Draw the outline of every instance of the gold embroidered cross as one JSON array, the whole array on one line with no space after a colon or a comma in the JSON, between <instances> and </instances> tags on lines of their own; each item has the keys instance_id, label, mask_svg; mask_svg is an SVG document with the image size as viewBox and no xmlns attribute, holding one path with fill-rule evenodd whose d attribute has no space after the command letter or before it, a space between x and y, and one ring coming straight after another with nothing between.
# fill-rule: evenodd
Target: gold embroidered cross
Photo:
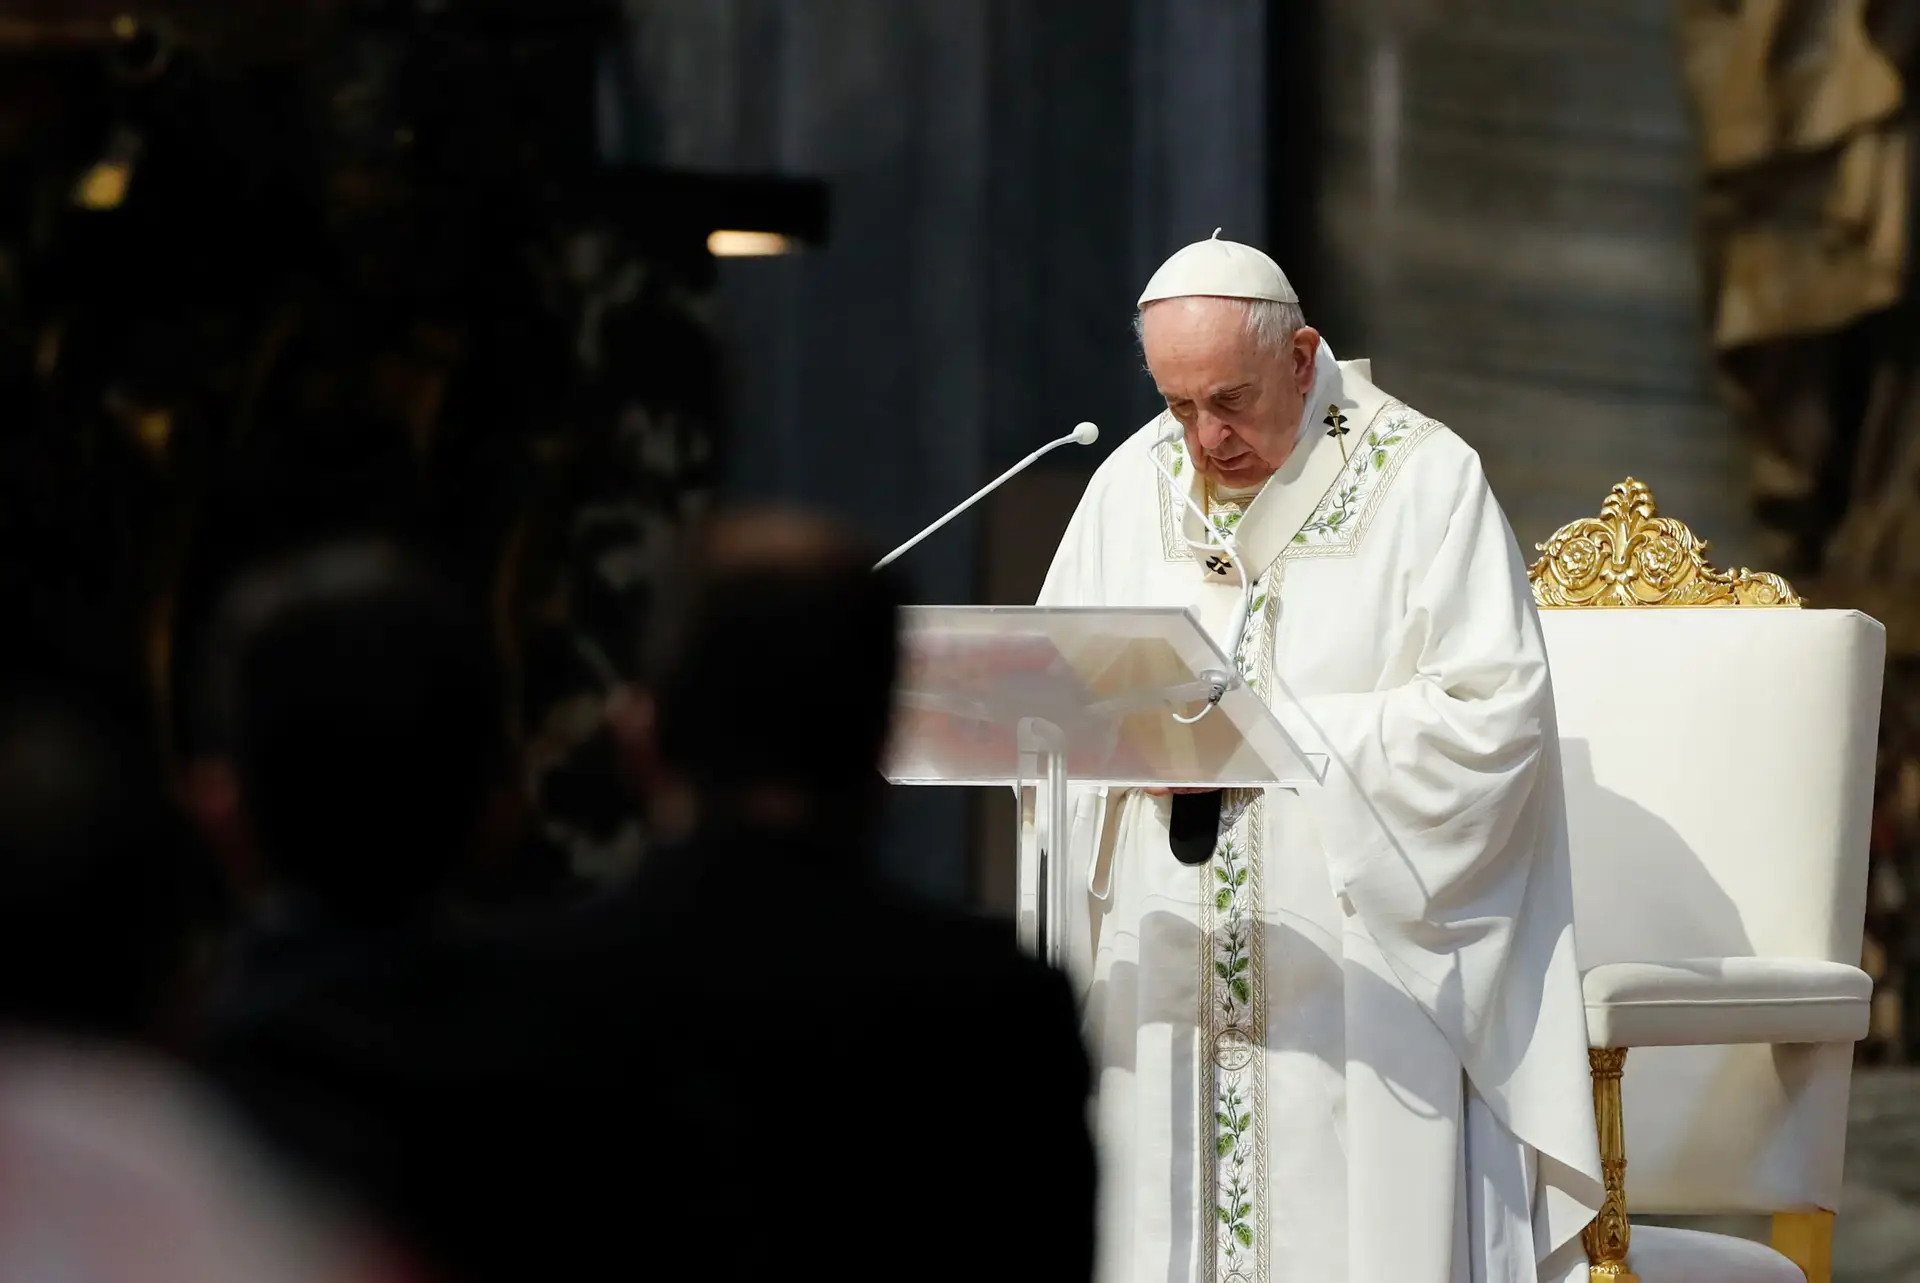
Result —
<instances>
[{"instance_id":1,"label":"gold embroidered cross","mask_svg":"<svg viewBox=\"0 0 1920 1283\"><path fill-rule=\"evenodd\" d=\"M1205 563L1205 568L1211 573L1224 576L1231 567L1231 561L1217 554L1208 557Z\"/></svg>"}]
</instances>

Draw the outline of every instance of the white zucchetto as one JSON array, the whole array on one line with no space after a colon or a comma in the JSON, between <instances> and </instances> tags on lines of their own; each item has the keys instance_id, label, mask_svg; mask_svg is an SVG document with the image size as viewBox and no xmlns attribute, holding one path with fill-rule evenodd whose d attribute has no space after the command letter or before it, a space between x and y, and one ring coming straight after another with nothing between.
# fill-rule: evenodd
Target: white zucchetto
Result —
<instances>
[{"instance_id":1,"label":"white zucchetto","mask_svg":"<svg viewBox=\"0 0 1920 1283\"><path fill-rule=\"evenodd\" d=\"M1216 229L1212 238L1188 245L1174 254L1153 274L1136 306L1142 307L1157 300L1194 296L1211 296L1298 304L1298 296L1277 263L1258 249L1236 242L1220 239L1220 229Z\"/></svg>"}]
</instances>

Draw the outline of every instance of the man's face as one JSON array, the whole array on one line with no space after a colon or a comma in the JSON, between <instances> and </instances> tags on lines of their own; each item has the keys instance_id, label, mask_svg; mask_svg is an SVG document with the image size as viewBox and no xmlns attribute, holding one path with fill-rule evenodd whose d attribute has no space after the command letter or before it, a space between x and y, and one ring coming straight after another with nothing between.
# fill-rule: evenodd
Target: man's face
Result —
<instances>
[{"instance_id":1,"label":"man's face","mask_svg":"<svg viewBox=\"0 0 1920 1283\"><path fill-rule=\"evenodd\" d=\"M1263 482L1279 469L1294 447L1306 396L1311 392L1319 334L1310 328L1300 328L1282 354L1262 352L1247 329L1245 304L1235 300L1207 297L1186 297L1150 303L1143 315L1142 341L1148 367L1170 411L1183 426L1187 451L1202 475L1228 488L1246 488Z\"/></svg>"}]
</instances>

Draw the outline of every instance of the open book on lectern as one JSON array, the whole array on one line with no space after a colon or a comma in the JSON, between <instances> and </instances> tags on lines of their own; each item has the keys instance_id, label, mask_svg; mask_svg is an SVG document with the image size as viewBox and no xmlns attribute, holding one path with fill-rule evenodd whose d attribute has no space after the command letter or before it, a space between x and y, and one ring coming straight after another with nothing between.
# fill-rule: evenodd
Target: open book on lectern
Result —
<instances>
[{"instance_id":1,"label":"open book on lectern","mask_svg":"<svg viewBox=\"0 0 1920 1283\"><path fill-rule=\"evenodd\" d=\"M1324 755L1302 753L1260 695L1236 680L1211 707L1207 698L1232 665L1188 611L1178 608L923 606L904 611L902 672L887 777L897 785L1002 786L1044 782L1032 773L1035 733L1060 755L1071 783L1147 787L1317 787L1325 773Z\"/></svg>"}]
</instances>

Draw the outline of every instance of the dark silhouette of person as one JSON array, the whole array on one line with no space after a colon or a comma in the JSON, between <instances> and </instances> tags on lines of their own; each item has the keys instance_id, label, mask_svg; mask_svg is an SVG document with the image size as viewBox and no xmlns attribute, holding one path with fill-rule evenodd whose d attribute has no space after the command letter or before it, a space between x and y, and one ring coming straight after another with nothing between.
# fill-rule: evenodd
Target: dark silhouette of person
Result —
<instances>
[{"instance_id":1,"label":"dark silhouette of person","mask_svg":"<svg viewBox=\"0 0 1920 1283\"><path fill-rule=\"evenodd\" d=\"M618 1146L640 1168L616 1186L627 1224L649 1242L652 1263L705 1276L1085 1280L1093 1268L1095 1168L1086 1115L1090 1076L1067 979L1018 950L1010 927L922 903L888 889L872 868L900 644L901 583L840 527L810 515L767 511L721 517L692 536L657 612L643 683L615 717L654 842L629 887L570 925L544 963L565 1031L556 1040L581 1049L576 1104L589 1116L608 1098L629 1101Z\"/></svg>"},{"instance_id":2,"label":"dark silhouette of person","mask_svg":"<svg viewBox=\"0 0 1920 1283\"><path fill-rule=\"evenodd\" d=\"M183 1068L161 1052L211 908L203 862L165 788L155 736L97 692L37 676L0 690L0 1154L0 1276L23 1279L64 1277L128 1283L187 1278L213 1283L388 1283L413 1277L380 1238L308 1199Z\"/></svg>"},{"instance_id":3,"label":"dark silhouette of person","mask_svg":"<svg viewBox=\"0 0 1920 1283\"><path fill-rule=\"evenodd\" d=\"M878 772L890 721L902 587L839 529L809 517L766 514L717 520L681 549L647 646L644 681L615 710L626 764L654 840L635 878L598 903L479 940L435 927L420 898L456 847L485 819L484 693L453 696L454 639L485 637L415 605L396 613L393 573L277 572L274 610L243 612L232 715L238 827L255 832L265 886L297 888L310 925L278 949L252 948L210 1034L207 1066L283 1154L362 1201L441 1278L472 1283L533 1277L638 1277L668 1271L742 1280L818 1270L837 1278L1088 1279L1092 1270L1094 1162L1086 1115L1090 1077L1068 981L1017 950L1010 930L893 893L870 867L885 786ZM428 769L459 782L462 805L438 806L358 847L384 816L366 799L424 807L387 778ZM254 756L270 744L308 768L276 775ZM382 609L368 609L338 584L373 580ZM379 891L382 862L407 864L391 897ZM253 819L259 790L282 822ZM365 748L375 764L329 762ZM310 638L279 650L282 627Z\"/></svg>"},{"instance_id":4,"label":"dark silhouette of person","mask_svg":"<svg viewBox=\"0 0 1920 1283\"><path fill-rule=\"evenodd\" d=\"M205 926L207 880L184 822L167 800L157 755L121 708L75 690L69 682L13 675L0 690L0 1026L78 1040L131 1044L163 1041L168 1017L186 979L197 931Z\"/></svg>"},{"instance_id":5,"label":"dark silhouette of person","mask_svg":"<svg viewBox=\"0 0 1920 1283\"><path fill-rule=\"evenodd\" d=\"M511 829L512 759L506 685L486 617L425 564L390 544L349 542L296 551L241 576L222 603L199 686L207 751L195 767L199 818L212 832L244 895L244 919L204 1008L195 1049L199 1065L268 1146L308 1180L374 1217L440 1274L476 1234L453 1224L449 1212L495 1169L472 1159L468 1136L492 1117L535 1107L518 1088L534 1082L518 1027L488 1010L502 954L445 912L446 888Z\"/></svg>"}]
</instances>

